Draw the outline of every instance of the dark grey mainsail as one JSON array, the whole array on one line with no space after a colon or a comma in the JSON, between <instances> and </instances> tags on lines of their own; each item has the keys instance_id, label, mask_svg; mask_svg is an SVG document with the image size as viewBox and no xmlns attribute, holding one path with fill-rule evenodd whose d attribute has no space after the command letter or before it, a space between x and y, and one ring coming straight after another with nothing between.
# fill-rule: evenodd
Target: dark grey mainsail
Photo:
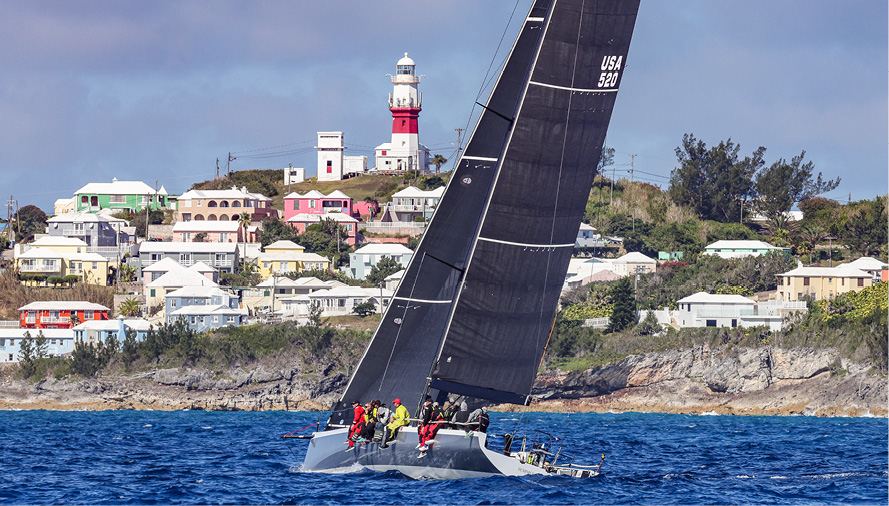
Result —
<instances>
[{"instance_id":1,"label":"dark grey mainsail","mask_svg":"<svg viewBox=\"0 0 889 506\"><path fill-rule=\"evenodd\" d=\"M535 0L481 116L396 293L330 421L340 422L352 400L402 398L412 412L429 389L503 402L525 403L552 328L558 298L597 165L629 48L639 0Z\"/></svg>"}]
</instances>

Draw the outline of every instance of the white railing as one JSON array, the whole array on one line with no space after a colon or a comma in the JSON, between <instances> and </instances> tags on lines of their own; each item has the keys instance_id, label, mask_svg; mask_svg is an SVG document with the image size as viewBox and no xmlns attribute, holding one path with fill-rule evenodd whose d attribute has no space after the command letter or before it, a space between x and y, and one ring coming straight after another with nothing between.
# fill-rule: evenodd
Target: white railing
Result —
<instances>
[{"instance_id":1,"label":"white railing","mask_svg":"<svg viewBox=\"0 0 889 506\"><path fill-rule=\"evenodd\" d=\"M25 272L60 272L60 268L59 265L54 263L55 264L40 264L34 265L22 264L20 267L20 271Z\"/></svg>"},{"instance_id":2,"label":"white railing","mask_svg":"<svg viewBox=\"0 0 889 506\"><path fill-rule=\"evenodd\" d=\"M425 212L434 210L434 206L430 205L412 205L396 204L389 207L396 212Z\"/></svg>"},{"instance_id":3,"label":"white railing","mask_svg":"<svg viewBox=\"0 0 889 506\"><path fill-rule=\"evenodd\" d=\"M41 318L41 323L70 323L70 317L51 317L45 316Z\"/></svg>"},{"instance_id":4,"label":"white railing","mask_svg":"<svg viewBox=\"0 0 889 506\"><path fill-rule=\"evenodd\" d=\"M16 320L12 321L0 321L0 328L20 328L20 321Z\"/></svg>"},{"instance_id":5,"label":"white railing","mask_svg":"<svg viewBox=\"0 0 889 506\"><path fill-rule=\"evenodd\" d=\"M232 260L216 260L213 264L214 266L221 267L229 267L233 264Z\"/></svg>"},{"instance_id":6,"label":"white railing","mask_svg":"<svg viewBox=\"0 0 889 506\"><path fill-rule=\"evenodd\" d=\"M369 229L370 228L422 228L427 224L423 222L375 222L359 223L359 230Z\"/></svg>"},{"instance_id":7,"label":"white railing","mask_svg":"<svg viewBox=\"0 0 889 506\"><path fill-rule=\"evenodd\" d=\"M598 318L586 319L583 324L584 327L601 328L607 328L610 323L610 318L606 317Z\"/></svg>"}]
</instances>

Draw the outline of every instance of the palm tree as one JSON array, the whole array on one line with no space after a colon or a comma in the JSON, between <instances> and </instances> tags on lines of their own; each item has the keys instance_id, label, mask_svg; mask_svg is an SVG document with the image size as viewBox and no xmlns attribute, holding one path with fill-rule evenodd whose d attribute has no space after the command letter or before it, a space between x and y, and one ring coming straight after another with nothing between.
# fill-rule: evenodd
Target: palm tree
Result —
<instances>
[{"instance_id":1,"label":"palm tree","mask_svg":"<svg viewBox=\"0 0 889 506\"><path fill-rule=\"evenodd\" d=\"M130 317L139 316L141 312L140 303L135 297L131 297L121 302L118 307L117 310L119 314Z\"/></svg>"},{"instance_id":2,"label":"palm tree","mask_svg":"<svg viewBox=\"0 0 889 506\"><path fill-rule=\"evenodd\" d=\"M431 163L436 166L436 173L440 173L440 169L441 165L445 164L448 160L449 159L445 158L439 154L437 154L432 158Z\"/></svg>"},{"instance_id":3,"label":"palm tree","mask_svg":"<svg viewBox=\"0 0 889 506\"><path fill-rule=\"evenodd\" d=\"M364 198L364 202L371 204L369 207L369 221L373 221L373 217L377 208L378 208L379 204L378 200L374 196L369 196Z\"/></svg>"},{"instance_id":4,"label":"palm tree","mask_svg":"<svg viewBox=\"0 0 889 506\"><path fill-rule=\"evenodd\" d=\"M252 222L252 218L249 212L244 211L238 217L238 222L240 226L244 229L242 255L242 261L246 263L246 251L247 233L247 229Z\"/></svg>"}]
</instances>

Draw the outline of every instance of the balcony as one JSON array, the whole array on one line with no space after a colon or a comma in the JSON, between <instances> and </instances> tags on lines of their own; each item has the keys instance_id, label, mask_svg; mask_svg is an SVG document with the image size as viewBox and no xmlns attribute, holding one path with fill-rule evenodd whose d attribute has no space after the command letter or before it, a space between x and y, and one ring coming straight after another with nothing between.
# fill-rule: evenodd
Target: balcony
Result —
<instances>
[{"instance_id":1,"label":"balcony","mask_svg":"<svg viewBox=\"0 0 889 506\"><path fill-rule=\"evenodd\" d=\"M57 263L50 263L28 264L23 264L20 265L19 271L27 273L61 273L60 265Z\"/></svg>"},{"instance_id":2,"label":"balcony","mask_svg":"<svg viewBox=\"0 0 889 506\"><path fill-rule=\"evenodd\" d=\"M64 316L45 316L40 319L41 324L51 324L66 323L70 323L70 317Z\"/></svg>"}]
</instances>

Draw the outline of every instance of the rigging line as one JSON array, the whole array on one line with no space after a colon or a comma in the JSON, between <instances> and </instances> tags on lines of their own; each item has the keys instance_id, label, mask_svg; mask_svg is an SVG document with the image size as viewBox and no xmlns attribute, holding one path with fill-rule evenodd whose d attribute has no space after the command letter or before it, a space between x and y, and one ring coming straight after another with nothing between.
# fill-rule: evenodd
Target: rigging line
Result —
<instances>
[{"instance_id":1,"label":"rigging line","mask_svg":"<svg viewBox=\"0 0 889 506\"><path fill-rule=\"evenodd\" d=\"M299 144L312 143L314 142L314 139L307 140L298 142L284 144L276 146L255 149L235 152L232 152L232 154L239 154L248 153L267 150L275 149L283 147L291 146Z\"/></svg>"},{"instance_id":2,"label":"rigging line","mask_svg":"<svg viewBox=\"0 0 889 506\"><path fill-rule=\"evenodd\" d=\"M519 4L519 0L516 0L512 11L504 28L497 46L495 50L485 74L485 78L483 79L483 83L478 92L476 98L476 103L480 98L486 83L491 75L491 70L493 66L508 30Z\"/></svg>"},{"instance_id":3,"label":"rigging line","mask_svg":"<svg viewBox=\"0 0 889 506\"><path fill-rule=\"evenodd\" d=\"M388 359L379 383L378 391L381 391L397 345L403 325L398 324L398 329L396 333ZM412 300L416 284L426 257L425 252L420 259L420 263L417 269L417 273L414 277L409 296ZM407 315L408 308L406 304L401 318L403 323ZM381 320L380 326L382 326L382 318Z\"/></svg>"}]
</instances>

